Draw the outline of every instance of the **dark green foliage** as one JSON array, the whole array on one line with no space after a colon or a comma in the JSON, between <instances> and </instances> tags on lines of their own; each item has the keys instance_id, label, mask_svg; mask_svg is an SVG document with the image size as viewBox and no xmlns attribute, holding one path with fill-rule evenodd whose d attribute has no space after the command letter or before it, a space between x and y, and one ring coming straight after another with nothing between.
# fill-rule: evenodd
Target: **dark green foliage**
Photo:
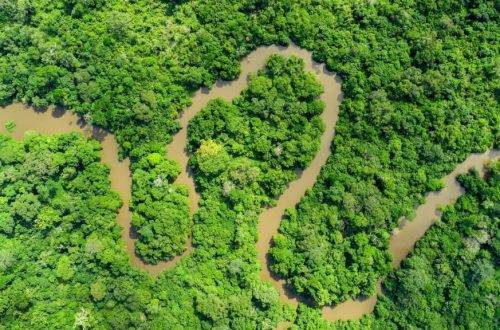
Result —
<instances>
[{"instance_id":1,"label":"dark green foliage","mask_svg":"<svg viewBox=\"0 0 500 330\"><path fill-rule=\"evenodd\" d=\"M482 180L476 172L458 177L466 192L455 204L445 208L441 221L434 225L418 243L409 258L404 260L400 269L394 272L384 283L384 294L377 304L374 315L379 329L395 328L440 328L495 329L497 321L497 307L494 300L500 289L498 278L498 267L500 240L498 236L500 225L498 210L500 203L500 161L491 165L488 180Z\"/></svg>"},{"instance_id":2,"label":"dark green foliage","mask_svg":"<svg viewBox=\"0 0 500 330\"><path fill-rule=\"evenodd\" d=\"M187 234L185 192L171 185L175 172L165 158L160 161L168 169L152 167L147 160L152 153L164 154L164 146L178 127L175 118L189 103L190 92L199 87L212 85L217 78L234 79L240 71L238 59L261 44L294 42L314 52L314 58L342 76L344 96L331 155L316 184L296 209L288 212L275 243L273 269L295 288L323 304L373 292L375 279L389 272L388 236L400 216L409 215L426 191L439 188L438 180L469 154L498 144L498 7L494 1L440 1L248 0L160 1L0 0L0 105L20 100L37 106L62 105L116 134L124 155L130 155L133 162L135 223L142 233L139 252L153 262L178 253ZM17 242L0 244L7 278L1 281L2 305L9 309L0 319L7 327L30 328L72 327L77 314L99 326L113 328L161 327L194 328L215 326L237 328L265 328L274 326L282 314L270 287L259 284L255 259L255 227L260 207L281 193L295 166L304 166L315 150L307 136L294 133L288 137L296 140L285 160L272 155L273 143L286 141L264 126L253 126L234 117L235 110L270 126L271 120L288 121L281 116L269 119L245 94L233 105L214 101L206 111L218 128L216 135L199 123L199 132L192 131L191 149L196 150L204 139L211 157L195 156L199 184L204 192L203 207L194 219L193 238L197 251L159 279L154 289L136 288L149 280L134 273L117 242L119 229L110 220L99 229L97 239L112 251L105 256L106 263L89 263L94 275L80 279L85 262L63 259L53 242L33 234L33 224L40 223L45 232L68 217L79 224L97 219L92 212L115 212L117 206L94 198L109 189L101 166L87 166L88 174L71 165L58 176L65 183L81 176L73 189L95 203L87 218L79 215L72 198L51 194L61 188L49 179L41 190L9 188L2 192L9 200L0 201L0 238ZM28 158L20 184L30 187L36 180L53 176L60 160L49 158L43 148ZM15 143L0 155L24 165L25 150ZM164 173L168 183L160 188L149 184L158 178L148 172ZM82 236L83 230L63 227L62 237ZM164 223L179 223L179 232L166 236ZM242 140L243 127L260 136L261 140ZM56 254L41 263L34 260L46 250ZM86 165L95 162L95 152L85 153ZM31 282L44 284L34 293L26 288ZM301 313L311 319L316 311L304 308ZM228 177L237 189L226 183L227 196L222 193ZM265 108L278 109L263 97ZM304 158L297 156L302 147L309 152ZM18 228L31 228L28 233L18 233ZM50 270L38 271L39 263ZM149 213L152 202L158 211ZM160 244L167 250L152 250ZM104 176L87 183L89 177ZM75 160L70 152L63 157ZM46 309L32 312L33 306ZM99 235L110 238L103 243Z\"/></svg>"},{"instance_id":3,"label":"dark green foliage","mask_svg":"<svg viewBox=\"0 0 500 330\"><path fill-rule=\"evenodd\" d=\"M0 313L1 323L9 328L70 328L79 323L85 327L104 326L115 329L114 314L120 309L120 317L125 324L135 324L136 313L142 313L149 301L147 296L140 297L139 287L147 285L148 279L131 269L120 238L120 229L116 223L116 215L121 203L117 194L111 191L108 176L109 170L99 163L99 144L95 141L89 141L76 133L49 137L34 134L27 136L24 142L17 142L5 137L0 137ZM141 304L129 304L136 299L142 300Z\"/></svg>"},{"instance_id":4,"label":"dark green foliage","mask_svg":"<svg viewBox=\"0 0 500 330\"><path fill-rule=\"evenodd\" d=\"M138 240L135 244L137 254L146 261L153 264L169 259L183 252L190 230L190 225L188 193L185 187L172 184L180 171L177 165L171 161L165 159L165 156L159 153L151 153L146 156L141 157L139 161L135 162L132 167L133 173L132 199L131 208L133 212L132 223L138 235Z\"/></svg>"}]
</instances>

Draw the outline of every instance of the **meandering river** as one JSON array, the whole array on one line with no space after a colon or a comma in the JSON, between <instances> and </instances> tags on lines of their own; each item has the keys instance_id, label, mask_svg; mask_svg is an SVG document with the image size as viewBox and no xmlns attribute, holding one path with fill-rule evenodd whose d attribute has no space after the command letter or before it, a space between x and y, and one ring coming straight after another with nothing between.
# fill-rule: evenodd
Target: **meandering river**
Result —
<instances>
[{"instance_id":1,"label":"meandering river","mask_svg":"<svg viewBox=\"0 0 500 330\"><path fill-rule=\"evenodd\" d=\"M314 72L325 88L321 97L326 105L322 118L325 124L325 130L321 138L320 149L309 166L289 186L285 192L278 200L276 206L265 209L260 215L258 227L259 235L257 245L258 258L261 265L261 279L272 283L280 293L280 298L283 302L296 305L300 298L286 289L283 281L273 277L267 266L267 256L273 236L277 233L281 219L285 210L295 206L307 190L312 187L321 169L329 155L339 108L342 97L340 82L333 73L328 71L323 64L319 64L313 61L309 52L292 45L288 47L271 46L258 48L242 60L240 77L233 81L217 81L212 89L201 89L194 94L191 106L185 109L179 119L182 128L167 147L168 157L177 161L183 170L175 182L187 186L189 190L191 215L197 210L200 196L196 192L193 178L187 164L189 157L186 148L188 122L213 98L220 97L229 101L239 95L247 84L248 75L255 72L264 66L268 57L273 54L301 57L305 62L306 70ZM113 135L86 124L71 112L55 111L37 112L18 103L0 109L0 131L5 132L3 124L6 120L13 120L17 124L12 137L20 139L26 130L33 130L41 133L50 134L77 131L93 137L101 141L102 149L101 153L102 161L110 167L110 177L112 189L118 192L123 202L117 220L122 229L122 237L132 265L155 275L174 265L191 251L191 241L187 244L185 253L169 261L153 265L146 264L136 255L134 249L135 235L131 229L129 205L131 197L131 181L128 158L120 162L118 155L118 147ZM452 202L463 192L454 179L456 174L466 172L470 167L475 167L482 171L484 163L488 160L499 156L498 151L471 155L451 173L443 179L446 187L439 192L427 194L426 203L417 208L415 218L410 222L403 221L399 229L395 230L390 241L390 251L393 257L393 266L397 267L402 259L407 255L415 243L425 232L439 215L438 207ZM356 319L372 311L376 301L376 296L361 300L350 300L333 307L323 307L323 314L327 320L339 320Z\"/></svg>"}]
</instances>

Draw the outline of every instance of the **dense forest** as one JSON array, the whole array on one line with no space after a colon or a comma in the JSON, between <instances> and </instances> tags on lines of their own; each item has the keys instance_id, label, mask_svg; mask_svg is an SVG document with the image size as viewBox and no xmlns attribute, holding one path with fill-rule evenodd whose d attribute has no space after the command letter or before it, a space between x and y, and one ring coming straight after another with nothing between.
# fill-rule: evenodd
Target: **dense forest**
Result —
<instances>
[{"instance_id":1,"label":"dense forest","mask_svg":"<svg viewBox=\"0 0 500 330\"><path fill-rule=\"evenodd\" d=\"M165 156L159 149L158 152L150 152L132 165L133 177L131 210L133 211L132 222L133 227L139 239L135 244L136 252L144 261L154 265L160 261L168 260L184 251L187 239L191 231L191 224L189 210L188 192L183 186L172 184L180 171L177 164L165 158Z\"/></svg>"},{"instance_id":2,"label":"dense forest","mask_svg":"<svg viewBox=\"0 0 500 330\"><path fill-rule=\"evenodd\" d=\"M401 328L416 327L443 328L496 329L498 318L497 306L494 300L500 289L498 277L500 239L498 235L500 227L499 211L500 201L500 161L492 165L488 180L481 180L477 173L459 176L458 180L466 190L466 195L460 197L456 204L445 208L440 222L429 231L422 240L417 243L415 250L408 260L404 260L401 268L393 273L384 283L384 295L375 310L375 318L379 320L380 328Z\"/></svg>"},{"instance_id":3,"label":"dense forest","mask_svg":"<svg viewBox=\"0 0 500 330\"><path fill-rule=\"evenodd\" d=\"M4 179L1 190L5 197L2 222L4 244L3 271L5 275L2 288L5 297L1 317L9 324L22 327L29 326L40 312L44 322L36 325L42 327L77 325L91 327L101 323L113 328L126 328L128 324L156 327L171 322L190 328L207 327L254 328L261 324L274 324L285 315L277 294L271 286L258 281L255 247L256 227L261 207L267 205L284 190L286 183L295 177L295 168L305 168L316 153L323 128L320 116L325 105L317 99L324 89L315 77L305 72L302 59L271 56L263 69L251 77L247 88L231 104L219 99L210 103L194 118L189 127L189 145L193 152L191 160L202 195L202 205L194 220L193 243L197 249L181 265L154 283L145 275L131 269L119 238L119 228L114 219L120 204L117 195L109 191L108 171L99 162L99 144L76 134L47 137L39 135L29 136L21 143L5 137L1 145L0 171ZM133 224L139 227L140 239L136 246L137 252L146 260L154 263L172 254L172 242L185 236L173 236L185 226L189 228L185 191L171 192L177 188L169 183L177 176L179 169L159 154L153 153L134 164ZM46 319L52 307L43 305L48 294L60 286L64 286L60 297L49 299L55 304L63 304L58 312L65 321ZM10 299L28 289L41 293L24 299L24 305L9 304ZM52 280L43 286L31 288L30 284L36 274ZM21 249L18 245L28 237L32 251ZM158 238L141 239L146 231L158 233ZM42 262L44 267L27 270L32 263ZM154 225L159 221L167 233L158 232ZM139 219L138 214L146 216L150 213L159 219ZM165 225L165 218L173 219L179 213L179 220ZM76 290L81 293L69 299L64 298ZM176 305L190 305L189 309L177 309ZM144 190L142 186L155 185L153 190ZM24 217L35 223L28 226ZM16 318L17 312L25 315L20 319ZM281 130L269 129L280 124ZM53 255L54 262L44 259Z\"/></svg>"},{"instance_id":4,"label":"dense forest","mask_svg":"<svg viewBox=\"0 0 500 330\"><path fill-rule=\"evenodd\" d=\"M145 275L131 269L119 238L120 229L114 220L121 203L117 194L110 191L107 168L99 163L99 146L96 141L84 139L80 134L63 134L50 137L29 133L21 143L4 136L0 140L0 271L2 297L0 304L2 323L12 327L49 328L90 328L106 325L110 327L158 327L167 322L181 324L173 306L190 303L195 293L195 315L208 321L200 323L185 319L183 325L189 327L211 326L252 327L263 321L273 323L262 314L252 321L244 317L252 314L251 308L275 309L273 319L292 317L277 309L277 297L272 288L260 285L258 280L247 278L255 267L252 249L253 240L240 238L240 247L231 253L222 243L215 247L203 237L194 257L178 270L162 278L155 284ZM500 161L490 165L486 180L480 179L475 171L457 178L467 191L456 203L445 208L442 217L417 244L411 255L383 283L384 294L379 297L374 314L352 322L326 323L321 319L319 311L303 305L299 306L295 327L312 329L367 327L379 329L417 327L450 328L465 324L467 328L494 329L496 313L492 298L500 288L495 276L498 265L498 205L500 201ZM240 169L241 160L226 154L234 165L211 181L204 198L207 202L199 221L205 231L220 231L219 222L231 215L249 223L247 231L228 233L227 237L234 239L255 232L256 211L239 211L228 195L225 204L217 204L217 196L225 194L221 181ZM186 276L191 266L204 264L196 273L217 274L220 266L225 263L225 274L219 274L210 294L202 292L210 287L198 277L178 283L179 276ZM235 185L231 193L235 196L251 193ZM213 119L209 114L212 107L208 106L200 116ZM190 294L182 293L188 286L196 289ZM189 310L176 310L188 318ZM212 250L220 251L218 256L207 254ZM241 292L234 291L239 285Z\"/></svg>"},{"instance_id":5,"label":"dense forest","mask_svg":"<svg viewBox=\"0 0 500 330\"><path fill-rule=\"evenodd\" d=\"M40 329L81 327L86 328L113 323L114 319L120 320L126 312L133 314L141 313L151 301L150 293L141 288L148 285L149 279L130 268L120 237L120 228L116 223L116 215L121 204L118 195L110 190L109 170L99 162L99 143L77 134L67 134L48 137L29 133L21 143L4 136L0 137L0 257L0 316L2 327L11 328L35 328ZM126 319L133 323L133 316Z\"/></svg>"},{"instance_id":6,"label":"dense forest","mask_svg":"<svg viewBox=\"0 0 500 330\"><path fill-rule=\"evenodd\" d=\"M373 315L367 316L358 321L329 324L321 320L319 313L313 309L301 306L297 320L297 327L311 329L348 328L401 329L418 328L441 329L497 329L498 316L497 305L494 298L500 290L498 279L499 245L500 241L498 236L500 223L498 216L500 201L500 162L496 161L489 166L486 179L481 179L475 171L459 176L458 180L464 188L466 192L456 203L445 207L441 218L417 243L413 252L402 263L401 268L393 271L383 282L383 294L379 296Z\"/></svg>"},{"instance_id":7,"label":"dense forest","mask_svg":"<svg viewBox=\"0 0 500 330\"><path fill-rule=\"evenodd\" d=\"M267 61L265 68L249 78L248 87L230 104L221 99L212 100L203 111L191 120L188 129L188 149L197 153L192 160L193 167L196 171L196 180L202 189L211 184L207 180L212 181L222 170L227 168L231 158L236 158L241 165L241 174L230 177L222 184L228 196L235 184L240 184L242 189L253 181L245 182L244 176L262 176L258 180L264 191L260 193L254 191L251 195L265 195L269 197L277 197L283 192L285 185L294 175L294 170L306 168L319 148L319 138L324 129L319 115L324 111L324 104L318 98L324 89L313 74L304 72L304 65L302 60L296 57L285 58L274 54ZM258 161L253 175L243 173L248 160Z\"/></svg>"},{"instance_id":8,"label":"dense forest","mask_svg":"<svg viewBox=\"0 0 500 330\"><path fill-rule=\"evenodd\" d=\"M155 281L130 266L119 239L120 230L114 219L121 202L110 190L106 168L98 163L98 144L74 134L49 137L30 135L21 143L2 137L0 158L1 184L0 325L22 328L85 327L126 328L130 327L235 328L272 328L282 319L292 320L295 312L278 303L277 293L269 284L260 282L255 254L256 224L261 207L272 203L294 176L296 167L305 168L317 149L322 126L318 116L324 106L316 100L322 89L312 77L304 72L299 60L271 57L267 69L255 75L242 95L230 103L214 99L189 126L189 147L202 199L199 212L190 220L186 189L172 183L180 170L165 154L165 146L179 127L176 119L197 87L211 87L218 78L233 80L240 72L239 59L260 45L294 43L313 52L314 58L342 77L343 98L331 155L318 180L296 208L286 214L272 250L272 270L299 293L312 299L315 305L335 304L352 297L374 294L375 280L390 273L389 236L401 216L410 217L426 191L440 189L439 179L471 153L498 146L500 114L498 108L499 7L497 2L484 0L397 1L291 0L187 0L183 1L125 0L0 0L0 105L21 102L37 107L60 106L82 115L85 120L116 134L123 155L131 158L133 222L139 238L135 250L146 261L153 264L181 253L191 232L195 252ZM433 305L419 315L409 305L401 310L401 296L415 293L396 283L412 271L410 261L386 283L387 296L374 312L389 326L406 326L383 313L395 313L412 325L469 323L469 315L458 321L455 310ZM456 272L466 277L474 262L487 262L493 248L485 247L485 252ZM303 320L320 310L300 305L296 324L307 327ZM472 305L487 289L466 287ZM429 292L438 295L447 282ZM438 274L429 268L427 281Z\"/></svg>"},{"instance_id":9,"label":"dense forest","mask_svg":"<svg viewBox=\"0 0 500 330\"><path fill-rule=\"evenodd\" d=\"M498 12L491 1L475 7L476 2L466 2L466 7L450 1L442 1L435 7L425 1L415 3L416 7L408 8L411 2L399 6L386 5L351 8L354 22L347 34L354 37L352 41L336 28L327 30L326 23L337 21L338 11L319 7L309 14L299 10L291 15L297 23L298 43L316 51L317 58L342 75L344 97L333 143L332 154L316 185L296 208L284 219L272 253L275 260L273 269L284 278L299 292L309 295L320 305L340 302L350 297L374 294L376 279L390 271L390 259L387 252L389 234L401 216L411 216L414 207L426 192L440 187L439 179L472 152L483 151L492 146L495 134L498 142L498 104L495 98L498 76L492 71L499 48ZM374 15L375 11L386 13L385 17ZM335 48L340 43L346 43L345 48ZM320 41L311 36L322 36Z\"/></svg>"}]
</instances>

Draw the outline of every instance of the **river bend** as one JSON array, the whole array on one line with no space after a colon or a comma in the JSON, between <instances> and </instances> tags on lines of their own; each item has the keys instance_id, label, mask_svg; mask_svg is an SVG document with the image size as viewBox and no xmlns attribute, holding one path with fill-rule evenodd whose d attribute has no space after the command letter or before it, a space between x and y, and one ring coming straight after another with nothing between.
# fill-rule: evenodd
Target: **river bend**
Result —
<instances>
[{"instance_id":1,"label":"river bend","mask_svg":"<svg viewBox=\"0 0 500 330\"><path fill-rule=\"evenodd\" d=\"M325 126L319 150L310 164L288 187L284 194L279 197L276 206L264 209L259 218L257 252L261 268L260 276L262 280L270 281L279 292L281 302L298 305L299 298L287 290L283 281L273 277L267 266L267 257L273 236L277 233L281 219L286 209L294 207L305 193L314 183L329 155L340 103L342 99L340 80L322 64L313 61L310 52L292 45L287 47L272 46L260 47L241 60L241 76L235 81L217 81L211 90L204 88L197 91L192 98L192 105L184 110L179 119L182 128L173 136L173 140L167 147L168 157L178 162L182 170L175 182L188 186L191 215L196 212L200 196L195 190L194 180L187 164L189 159L186 148L188 122L212 99L219 97L229 101L238 96L247 84L248 75L264 67L268 57L273 54L301 57L304 61L306 70L314 72L325 88L321 98L325 103L325 109L321 116ZM133 266L147 271L152 275L156 275L173 266L192 250L190 240L183 254L171 260L154 265L145 264L136 254L134 248L135 236L131 229L131 214L129 210L131 195L131 179L128 159L120 161L118 157L118 146L113 135L84 123L80 118L70 112L54 111L37 112L18 103L0 109L0 131L5 132L3 124L6 120L14 120L17 125L12 137L19 139L23 137L25 131L32 130L46 134L51 134L77 131L98 139L102 144L101 160L110 167L111 188L118 192L123 202L117 220L122 229L122 238ZM390 252L393 257L393 266L397 267L402 259L410 252L414 244L434 222L439 215L439 206L451 203L464 192L454 179L458 173L464 173L473 166L483 173L485 161L499 157L497 150L483 154L474 154L457 166L455 170L444 178L445 188L438 192L428 194L425 203L416 209L415 217L411 222L402 221L400 227L393 232L390 241ZM327 306L323 308L323 315L328 320L340 320L357 319L373 310L376 300L375 296L361 300L349 300L334 307ZM377 291L380 292L380 280Z\"/></svg>"}]
</instances>

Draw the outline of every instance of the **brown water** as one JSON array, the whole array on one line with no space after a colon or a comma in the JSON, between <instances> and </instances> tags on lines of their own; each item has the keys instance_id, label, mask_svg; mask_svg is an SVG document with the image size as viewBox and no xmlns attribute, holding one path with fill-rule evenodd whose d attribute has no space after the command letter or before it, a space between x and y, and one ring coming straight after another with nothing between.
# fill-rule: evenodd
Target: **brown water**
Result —
<instances>
[{"instance_id":1,"label":"brown water","mask_svg":"<svg viewBox=\"0 0 500 330\"><path fill-rule=\"evenodd\" d=\"M160 265L150 265L143 262L135 253L134 245L135 241L135 236L131 229L131 213L129 210L129 205L131 198L131 179L129 167L130 164L128 159L120 161L118 157L118 145L113 135L103 130L88 125L76 115L68 111L54 110L40 111L36 111L21 104L13 104L0 109L0 132L10 134L5 130L4 123L8 120L13 120L16 124L15 129L11 135L17 139L22 139L25 132L30 130L45 134L50 134L76 132L82 133L88 137L92 137L100 141L102 149L100 153L102 162L108 165L110 169L110 174L111 188L118 193L124 205L119 210L117 221L122 229L122 238L125 243L126 251L130 259L132 265L138 268L146 270L152 274L157 274L165 268L176 263L179 259L177 258Z\"/></svg>"},{"instance_id":2,"label":"brown water","mask_svg":"<svg viewBox=\"0 0 500 330\"><path fill-rule=\"evenodd\" d=\"M187 186L189 190L191 215L198 209L199 196L195 190L193 178L187 164L189 157L186 151L187 123L213 98L220 97L229 101L239 95L247 84L248 74L255 72L264 66L267 58L272 54L295 55L304 59L307 71L313 71L324 86L324 92L321 97L325 102L326 107L322 117L325 124L325 131L321 138L320 149L308 168L301 173L297 180L293 181L274 207L266 209L261 213L258 228L257 254L262 267L260 275L263 280L270 281L279 292L281 301L294 305L298 304L298 298L285 288L284 281L274 278L267 267L267 256L273 236L277 233L281 219L285 209L294 207L305 193L315 182L321 167L327 160L338 114L338 107L342 98L339 80L322 65L312 61L310 52L293 46L287 47L268 46L259 48L242 60L242 72L239 79L230 82L218 80L211 90L201 89L194 95L191 106L184 111L179 119L182 127L167 147L169 157L177 161L183 170L175 182ZM136 256L134 248L135 237L130 225L131 215L129 209L131 182L128 159L122 161L118 159L118 146L113 136L105 131L87 126L75 115L68 112L54 111L38 112L28 109L23 105L15 104L4 108L0 108L0 130L5 131L3 124L6 120L15 120L16 126L13 137L20 139L25 131L32 130L47 134L77 131L93 137L101 141L102 149L101 153L102 161L111 168L110 176L112 189L118 192L124 204L118 213L118 222L122 228L122 237L132 265L155 275L173 266L191 251L191 241L188 242L186 252L169 261L153 265L146 264ZM394 258L393 266L397 266L439 215L439 206L451 203L463 192L454 179L456 174L466 172L470 167L475 167L482 171L483 164L489 159L498 158L498 151L489 153L472 155L443 180L446 187L438 193L431 193L427 195L426 203L417 208L415 217L412 222L403 221L399 229L394 232L390 241L390 251ZM375 296L360 300L350 300L336 306L323 308L323 316L329 320L357 319L373 310L376 300ZM377 291L380 292L380 280Z\"/></svg>"},{"instance_id":3,"label":"brown water","mask_svg":"<svg viewBox=\"0 0 500 330\"><path fill-rule=\"evenodd\" d=\"M472 168L476 168L481 175L484 175L484 166L489 160L498 159L500 155L499 150L495 150L480 154L473 154L460 164L449 174L442 179L445 186L440 192L431 192L426 195L425 203L420 205L416 210L415 216L411 222L403 218L398 229L395 229L390 239L389 250L393 258L392 267L398 268L401 262L411 251L414 245L436 221L441 216L440 207L454 203L458 197L464 193L463 189L455 179L458 174L465 173ZM359 319L364 315L372 312L377 300L377 295L363 299L353 300L349 300L338 305L332 308L328 307L323 308L323 315L328 320L348 320ZM377 284L377 294L381 294L381 279Z\"/></svg>"},{"instance_id":4,"label":"brown water","mask_svg":"<svg viewBox=\"0 0 500 330\"><path fill-rule=\"evenodd\" d=\"M179 119L182 129L173 136L173 140L167 147L168 157L178 162L183 170L175 182L186 185L189 190L191 212L194 213L198 207L199 195L195 190L193 177L188 165L189 155L186 148L188 122L214 98L220 98L230 101L239 95L247 85L249 74L255 73L264 67L269 55L278 54L286 56L297 56L304 60L306 70L315 73L324 87L324 92L321 97L326 106L322 116L325 126L325 131L321 138L321 148L310 165L301 175L298 179L292 182L287 190L279 199L276 207L266 209L261 215L258 228L259 238L257 245L257 250L262 267L261 278L268 280L272 278L266 266L266 255L269 248L272 236L276 234L284 210L294 206L309 187L313 185L321 167L326 161L330 152L330 146L334 133L334 129L338 113L338 108L341 98L340 83L333 73L326 70L324 66L313 61L311 57L311 53L294 45L286 47L270 46L258 48L241 61L241 73L238 79L233 81L226 81L218 80L211 90L204 88L197 91L192 98L192 105L184 110ZM285 297L281 289L280 296ZM281 287L281 282L276 287Z\"/></svg>"},{"instance_id":5,"label":"brown water","mask_svg":"<svg viewBox=\"0 0 500 330\"><path fill-rule=\"evenodd\" d=\"M305 67L307 71L313 71L321 82L324 88L321 98L325 103L325 109L321 116L326 128L321 138L320 148L312 161L308 167L300 173L298 178L290 183L286 191L278 199L276 206L267 208L260 214L258 228L258 238L257 247L258 259L261 265L260 279L270 281L280 294L281 301L297 305L300 298L294 295L291 290L287 290L284 280L280 280L271 273L268 267L268 252L272 241L272 237L277 233L281 219L286 209L294 207L309 188L315 183L321 168L326 162L330 153L330 147L334 134L336 121L338 117L339 105L342 98L341 85L339 80L334 73L327 71L324 65L314 62L311 57L311 53L302 49L295 47L288 48L283 52L278 52L276 47L270 47L263 60L269 55L273 53L280 53L286 55L294 55L302 58L305 63Z\"/></svg>"}]
</instances>

